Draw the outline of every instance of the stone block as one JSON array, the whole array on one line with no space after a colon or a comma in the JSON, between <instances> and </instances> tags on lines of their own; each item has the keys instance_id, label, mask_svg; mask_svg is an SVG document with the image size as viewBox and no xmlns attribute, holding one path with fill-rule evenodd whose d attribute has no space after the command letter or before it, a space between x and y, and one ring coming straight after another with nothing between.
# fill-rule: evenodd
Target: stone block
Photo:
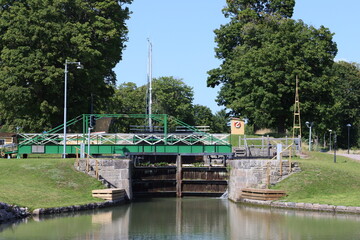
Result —
<instances>
[{"instance_id":1,"label":"stone block","mask_svg":"<svg viewBox=\"0 0 360 240\"><path fill-rule=\"evenodd\" d=\"M114 163L114 168L117 169L128 169L129 167L129 160L115 160Z\"/></svg>"},{"instance_id":2,"label":"stone block","mask_svg":"<svg viewBox=\"0 0 360 240\"><path fill-rule=\"evenodd\" d=\"M305 209L305 203L295 203L295 208L301 209Z\"/></svg>"},{"instance_id":3,"label":"stone block","mask_svg":"<svg viewBox=\"0 0 360 240\"><path fill-rule=\"evenodd\" d=\"M313 204L311 203L304 203L304 209L312 210L313 208Z\"/></svg>"},{"instance_id":4,"label":"stone block","mask_svg":"<svg viewBox=\"0 0 360 240\"><path fill-rule=\"evenodd\" d=\"M323 211L331 212L335 210L335 206L326 204L320 204L317 206L315 207L318 207L318 210Z\"/></svg>"},{"instance_id":5,"label":"stone block","mask_svg":"<svg viewBox=\"0 0 360 240\"><path fill-rule=\"evenodd\" d=\"M335 209L336 212L348 212L348 207L344 206L336 206Z\"/></svg>"},{"instance_id":6,"label":"stone block","mask_svg":"<svg viewBox=\"0 0 360 240\"><path fill-rule=\"evenodd\" d=\"M296 208L296 203L292 202L286 202L286 207L291 208Z\"/></svg>"}]
</instances>

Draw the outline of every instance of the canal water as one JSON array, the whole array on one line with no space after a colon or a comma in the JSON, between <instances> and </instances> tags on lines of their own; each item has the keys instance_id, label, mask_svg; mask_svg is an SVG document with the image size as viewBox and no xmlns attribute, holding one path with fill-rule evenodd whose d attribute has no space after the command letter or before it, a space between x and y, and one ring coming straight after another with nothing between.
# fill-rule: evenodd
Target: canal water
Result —
<instances>
[{"instance_id":1,"label":"canal water","mask_svg":"<svg viewBox=\"0 0 360 240\"><path fill-rule=\"evenodd\" d=\"M360 215L324 213L255 207L232 203L227 200L212 198L154 198L137 200L133 203L111 208L72 214L65 214L40 218L30 218L18 223L0 224L0 239L52 239L56 240L75 239L97 240L102 239L106 240L129 239L232 239L257 240L261 239L272 240L300 240L305 239L309 240L336 239L347 240L360 239Z\"/></svg>"}]
</instances>

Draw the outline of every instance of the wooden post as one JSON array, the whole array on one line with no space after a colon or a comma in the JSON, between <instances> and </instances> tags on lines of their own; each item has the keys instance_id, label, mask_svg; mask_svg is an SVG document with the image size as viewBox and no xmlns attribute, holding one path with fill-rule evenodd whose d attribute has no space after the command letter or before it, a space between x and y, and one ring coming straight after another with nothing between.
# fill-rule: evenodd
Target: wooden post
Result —
<instances>
[{"instance_id":1,"label":"wooden post","mask_svg":"<svg viewBox=\"0 0 360 240\"><path fill-rule=\"evenodd\" d=\"M176 177L176 193L177 197L181 198L182 196L182 159L180 153L178 156L177 154L176 164L177 168Z\"/></svg>"}]
</instances>

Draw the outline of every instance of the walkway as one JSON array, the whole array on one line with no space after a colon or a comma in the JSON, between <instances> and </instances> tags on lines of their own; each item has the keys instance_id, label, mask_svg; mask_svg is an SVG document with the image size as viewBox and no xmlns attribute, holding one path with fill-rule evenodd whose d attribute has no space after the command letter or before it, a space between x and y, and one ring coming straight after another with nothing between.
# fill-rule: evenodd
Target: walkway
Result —
<instances>
[{"instance_id":1,"label":"walkway","mask_svg":"<svg viewBox=\"0 0 360 240\"><path fill-rule=\"evenodd\" d=\"M342 156L353 159L359 161L360 161L360 154L347 154L339 153L341 154L337 153L336 152L337 155Z\"/></svg>"}]
</instances>

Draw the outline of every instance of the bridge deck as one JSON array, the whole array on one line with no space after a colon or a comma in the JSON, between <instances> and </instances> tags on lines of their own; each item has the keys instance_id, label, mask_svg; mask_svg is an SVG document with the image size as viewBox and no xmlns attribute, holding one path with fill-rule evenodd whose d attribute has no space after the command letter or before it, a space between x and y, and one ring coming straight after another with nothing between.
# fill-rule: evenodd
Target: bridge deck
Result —
<instances>
[{"instance_id":1,"label":"bridge deck","mask_svg":"<svg viewBox=\"0 0 360 240\"><path fill-rule=\"evenodd\" d=\"M126 155L130 153L202 153L206 154L213 153L231 153L232 151L228 134L222 134L204 135L196 133L186 134L177 133L161 134L156 133L152 134L147 133L141 134L133 134L117 133L113 134L103 133L90 133L90 142L87 134L67 134L66 151L69 154L76 154L76 148L80 148L81 144L90 145L90 154L113 154ZM20 154L42 153L55 154L59 154L63 152L64 139L63 134L20 134L18 152Z\"/></svg>"}]
</instances>

